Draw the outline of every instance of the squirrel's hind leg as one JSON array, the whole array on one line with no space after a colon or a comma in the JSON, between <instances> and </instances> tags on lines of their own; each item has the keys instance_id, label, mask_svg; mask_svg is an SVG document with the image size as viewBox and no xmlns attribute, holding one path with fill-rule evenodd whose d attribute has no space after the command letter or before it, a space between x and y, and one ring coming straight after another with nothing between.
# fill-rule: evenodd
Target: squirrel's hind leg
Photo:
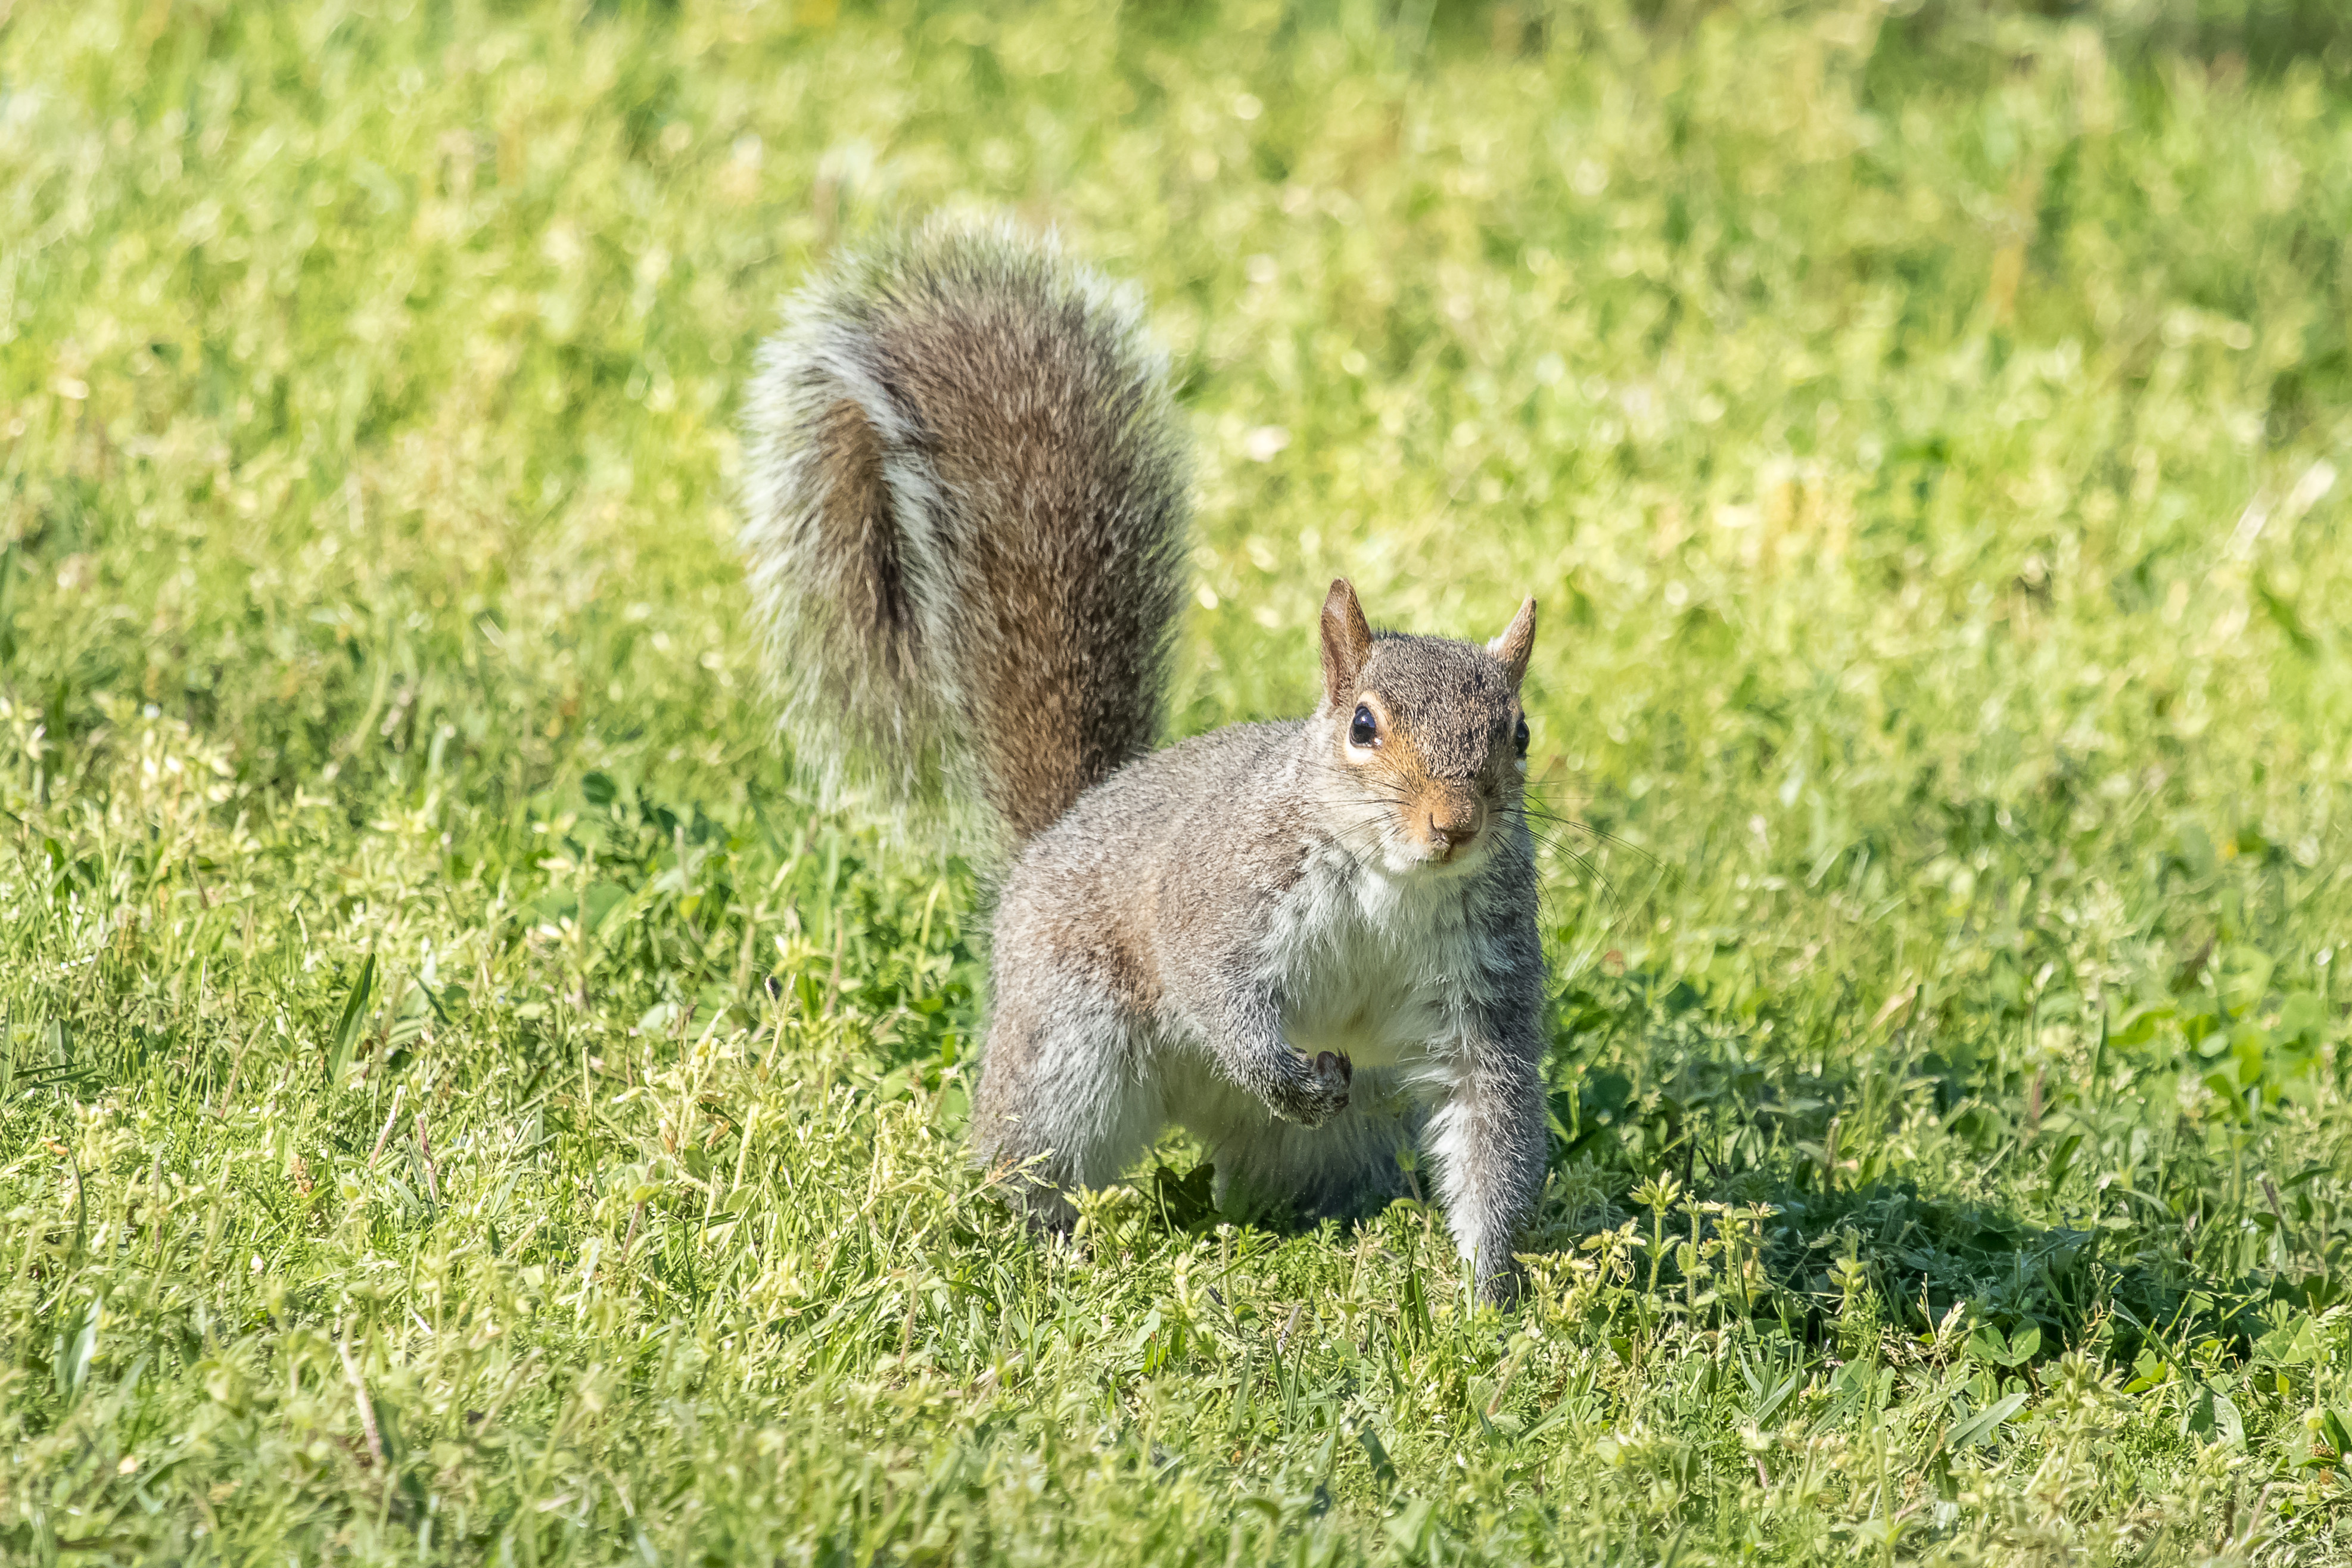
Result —
<instances>
[{"instance_id":1,"label":"squirrel's hind leg","mask_svg":"<svg viewBox=\"0 0 2352 1568\"><path fill-rule=\"evenodd\" d=\"M973 1107L972 1137L975 1160L1002 1176L1007 1199L1043 1228L1066 1232L1077 1217L1070 1193L1106 1185L1117 1181L1157 1137L1165 1121L1160 1096L1144 1065L1149 1040L1139 1023L1107 990L1065 973L1051 978L1009 975L1000 967L998 997Z\"/></svg>"}]
</instances>

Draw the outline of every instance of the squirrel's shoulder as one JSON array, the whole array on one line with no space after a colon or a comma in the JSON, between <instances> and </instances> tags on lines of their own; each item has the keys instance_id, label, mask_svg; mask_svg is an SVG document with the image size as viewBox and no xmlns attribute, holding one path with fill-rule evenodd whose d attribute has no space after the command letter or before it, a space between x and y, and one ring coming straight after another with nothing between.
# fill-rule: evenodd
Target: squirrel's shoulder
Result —
<instances>
[{"instance_id":1,"label":"squirrel's shoulder","mask_svg":"<svg viewBox=\"0 0 2352 1568\"><path fill-rule=\"evenodd\" d=\"M1051 858L1076 850L1091 856L1110 842L1145 843L1189 836L1196 815L1216 818L1221 838L1230 845L1236 828L1257 828L1284 815L1305 720L1236 723L1185 739L1130 761L1083 794L1074 805L1029 846L1029 856Z\"/></svg>"},{"instance_id":2,"label":"squirrel's shoulder","mask_svg":"<svg viewBox=\"0 0 2352 1568\"><path fill-rule=\"evenodd\" d=\"M1234 802L1234 792L1253 784L1268 789L1287 774L1297 754L1304 720L1234 723L1181 741L1133 760L1081 796L1065 820L1080 817L1093 810L1136 807L1161 810L1196 799L1210 804Z\"/></svg>"}]
</instances>

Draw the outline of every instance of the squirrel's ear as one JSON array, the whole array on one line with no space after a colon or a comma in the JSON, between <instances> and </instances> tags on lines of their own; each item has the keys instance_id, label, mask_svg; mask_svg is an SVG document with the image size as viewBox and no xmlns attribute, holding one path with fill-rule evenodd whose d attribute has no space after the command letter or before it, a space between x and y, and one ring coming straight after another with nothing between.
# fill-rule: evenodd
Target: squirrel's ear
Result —
<instances>
[{"instance_id":1,"label":"squirrel's ear","mask_svg":"<svg viewBox=\"0 0 2352 1568\"><path fill-rule=\"evenodd\" d=\"M1371 643L1371 633L1351 584L1344 578L1334 580L1322 608L1320 622L1323 677L1328 699L1335 705L1346 701L1354 695L1355 683Z\"/></svg>"},{"instance_id":2,"label":"squirrel's ear","mask_svg":"<svg viewBox=\"0 0 2352 1568\"><path fill-rule=\"evenodd\" d=\"M1530 596L1525 601L1513 620L1504 632L1487 645L1488 652L1505 665L1515 691L1522 682L1530 657L1535 628L1536 601Z\"/></svg>"}]
</instances>

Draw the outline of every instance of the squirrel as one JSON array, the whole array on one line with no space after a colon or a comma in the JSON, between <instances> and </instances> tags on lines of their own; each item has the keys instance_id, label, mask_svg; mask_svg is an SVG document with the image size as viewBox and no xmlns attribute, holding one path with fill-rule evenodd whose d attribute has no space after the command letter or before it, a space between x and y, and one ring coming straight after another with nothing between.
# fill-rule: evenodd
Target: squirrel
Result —
<instances>
[{"instance_id":1,"label":"squirrel","mask_svg":"<svg viewBox=\"0 0 2352 1568\"><path fill-rule=\"evenodd\" d=\"M845 262L790 299L746 397L743 547L793 753L831 795L872 785L903 806L980 809L1005 852L990 931L992 996L971 1131L974 1153L1035 1224L1067 1231L1074 1191L1112 1184L1173 1122L1207 1146L1221 1213L1350 1219L1419 1190L1404 1151L1425 1152L1451 1234L1486 1300L1507 1305L1519 1280L1512 1245L1546 1174L1544 976L1533 847L1522 804L1528 731L1519 695L1536 627L1533 598L1486 644L1372 630L1349 582L1334 581L1319 614L1321 700L1305 720L1236 724L1155 751L1170 641L1184 592L1188 459L1167 371L1134 297L1017 227L934 221Z\"/></svg>"}]
</instances>

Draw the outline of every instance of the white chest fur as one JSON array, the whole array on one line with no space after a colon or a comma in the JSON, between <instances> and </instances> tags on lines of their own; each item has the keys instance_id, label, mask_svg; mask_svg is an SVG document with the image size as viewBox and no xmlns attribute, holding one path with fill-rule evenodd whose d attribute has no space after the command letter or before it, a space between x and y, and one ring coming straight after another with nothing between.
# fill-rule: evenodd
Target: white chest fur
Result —
<instances>
[{"instance_id":1,"label":"white chest fur","mask_svg":"<svg viewBox=\"0 0 2352 1568\"><path fill-rule=\"evenodd\" d=\"M1286 1039L1302 1052L1344 1052L1359 1068L1407 1068L1443 1063L1461 1037L1465 1009L1477 983L1477 940L1469 924L1469 882L1462 877L1422 874L1389 875L1347 855L1318 853L1275 911L1265 952L1269 978L1284 1000L1283 1025Z\"/></svg>"}]
</instances>

